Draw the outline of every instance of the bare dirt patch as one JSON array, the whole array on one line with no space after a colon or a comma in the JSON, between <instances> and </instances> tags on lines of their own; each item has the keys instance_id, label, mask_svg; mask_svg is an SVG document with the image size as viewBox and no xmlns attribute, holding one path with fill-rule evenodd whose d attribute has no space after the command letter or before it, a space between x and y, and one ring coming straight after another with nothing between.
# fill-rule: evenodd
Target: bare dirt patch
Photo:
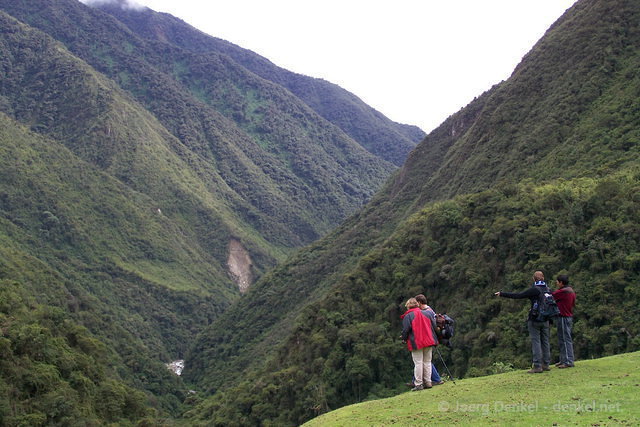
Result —
<instances>
[{"instance_id":1,"label":"bare dirt patch","mask_svg":"<svg viewBox=\"0 0 640 427\"><path fill-rule=\"evenodd\" d=\"M229 255L227 263L230 275L238 286L241 293L245 293L253 281L253 276L251 271L252 261L248 252L238 239L231 239L229 245Z\"/></svg>"}]
</instances>

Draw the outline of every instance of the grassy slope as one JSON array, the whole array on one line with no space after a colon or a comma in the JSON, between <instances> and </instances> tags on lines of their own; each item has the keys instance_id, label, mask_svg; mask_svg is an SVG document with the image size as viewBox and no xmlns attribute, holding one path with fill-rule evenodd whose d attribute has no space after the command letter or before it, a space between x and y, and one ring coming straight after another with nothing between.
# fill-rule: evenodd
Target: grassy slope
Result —
<instances>
[{"instance_id":1,"label":"grassy slope","mask_svg":"<svg viewBox=\"0 0 640 427\"><path fill-rule=\"evenodd\" d=\"M558 370L554 368L551 372L538 375L533 375L520 371L450 382L436 388L419 392L408 392L395 397L348 406L313 419L305 426L341 426L455 424L546 425L612 425L640 423L640 407L636 404L640 390L640 374L637 368L640 363L640 351L593 360L577 362L575 369Z\"/></svg>"}]
</instances>

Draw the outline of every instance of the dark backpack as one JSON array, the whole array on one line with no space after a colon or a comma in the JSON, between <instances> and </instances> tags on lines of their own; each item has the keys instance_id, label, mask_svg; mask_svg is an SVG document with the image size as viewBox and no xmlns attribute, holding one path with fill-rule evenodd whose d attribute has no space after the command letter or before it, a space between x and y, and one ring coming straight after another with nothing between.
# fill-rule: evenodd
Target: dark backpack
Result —
<instances>
[{"instance_id":1,"label":"dark backpack","mask_svg":"<svg viewBox=\"0 0 640 427\"><path fill-rule=\"evenodd\" d=\"M559 316L560 312L556 302L549 288L545 286L544 288L538 286L536 287L540 293L537 301L533 303L532 312L532 316L533 320L541 322L549 321L555 317Z\"/></svg>"},{"instance_id":2,"label":"dark backpack","mask_svg":"<svg viewBox=\"0 0 640 427\"><path fill-rule=\"evenodd\" d=\"M451 317L446 314L436 314L436 333L440 344L443 344L450 347L451 346L450 339L454 334L454 321Z\"/></svg>"}]
</instances>

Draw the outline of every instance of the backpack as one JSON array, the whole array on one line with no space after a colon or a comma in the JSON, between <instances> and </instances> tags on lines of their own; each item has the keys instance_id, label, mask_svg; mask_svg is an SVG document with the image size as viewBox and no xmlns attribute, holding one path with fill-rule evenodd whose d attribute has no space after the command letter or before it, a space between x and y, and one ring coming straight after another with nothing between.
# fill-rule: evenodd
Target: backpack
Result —
<instances>
[{"instance_id":1,"label":"backpack","mask_svg":"<svg viewBox=\"0 0 640 427\"><path fill-rule=\"evenodd\" d=\"M451 317L446 314L436 314L436 334L440 343L450 347L451 346L450 339L454 334L454 321Z\"/></svg>"},{"instance_id":2,"label":"backpack","mask_svg":"<svg viewBox=\"0 0 640 427\"><path fill-rule=\"evenodd\" d=\"M555 317L559 316L560 312L556 302L551 292L548 287L540 288L542 287L537 287L540 293L537 301L532 306L532 319L539 322L549 321Z\"/></svg>"}]
</instances>

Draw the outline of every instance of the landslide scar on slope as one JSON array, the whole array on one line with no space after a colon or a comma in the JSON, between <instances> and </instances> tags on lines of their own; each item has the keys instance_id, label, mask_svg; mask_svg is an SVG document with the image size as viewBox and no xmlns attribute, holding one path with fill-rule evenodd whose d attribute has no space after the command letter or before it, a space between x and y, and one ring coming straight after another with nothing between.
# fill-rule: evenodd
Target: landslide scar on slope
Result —
<instances>
[{"instance_id":1,"label":"landslide scar on slope","mask_svg":"<svg viewBox=\"0 0 640 427\"><path fill-rule=\"evenodd\" d=\"M238 286L241 293L246 292L253 280L251 271L252 263L249 253L243 246L239 240L235 239L231 239L229 243L229 255L227 264L231 277Z\"/></svg>"}]
</instances>

